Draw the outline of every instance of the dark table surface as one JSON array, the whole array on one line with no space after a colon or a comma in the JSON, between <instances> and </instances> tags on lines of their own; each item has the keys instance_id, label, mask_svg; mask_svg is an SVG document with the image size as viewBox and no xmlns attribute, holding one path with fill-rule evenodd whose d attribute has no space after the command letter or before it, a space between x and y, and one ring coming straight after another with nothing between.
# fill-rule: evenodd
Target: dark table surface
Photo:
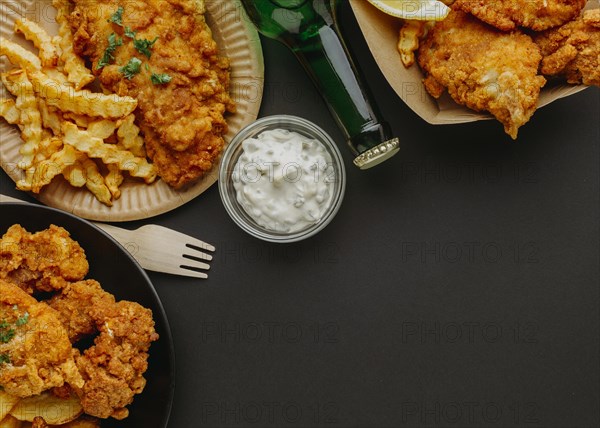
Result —
<instances>
[{"instance_id":1,"label":"dark table surface","mask_svg":"<svg viewBox=\"0 0 600 428\"><path fill-rule=\"evenodd\" d=\"M600 424L599 243L600 91L594 87L538 110L513 143L496 121L437 127L422 121L396 97L375 63L349 10L342 10L349 44L353 46L380 108L403 144L399 155L370 171L359 171L352 166L349 150L343 149L349 176L344 204L334 221L314 239L291 245L275 245L252 239L234 225L222 206L216 185L188 204L151 220L210 242L218 249L207 281L150 273L170 320L176 350L176 392L169 427L396 427L400 426L509 427L594 427ZM260 115L293 114L315 121L343 145L343 140L324 104L292 54L279 43L262 38L265 60L265 89ZM18 197L11 180L0 173L1 192ZM140 226L143 221L123 224L126 228Z\"/></svg>"}]
</instances>

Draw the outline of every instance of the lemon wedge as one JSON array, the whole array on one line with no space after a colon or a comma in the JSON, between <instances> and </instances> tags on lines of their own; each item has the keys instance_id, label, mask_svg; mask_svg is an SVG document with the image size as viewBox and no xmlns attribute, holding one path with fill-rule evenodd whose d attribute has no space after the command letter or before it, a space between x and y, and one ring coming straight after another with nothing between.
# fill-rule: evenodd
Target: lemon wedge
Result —
<instances>
[{"instance_id":1,"label":"lemon wedge","mask_svg":"<svg viewBox=\"0 0 600 428\"><path fill-rule=\"evenodd\" d=\"M387 14L396 17L406 19L418 20L437 21L442 20L450 13L450 8L440 1L436 0L367 0L377 8Z\"/></svg>"}]
</instances>

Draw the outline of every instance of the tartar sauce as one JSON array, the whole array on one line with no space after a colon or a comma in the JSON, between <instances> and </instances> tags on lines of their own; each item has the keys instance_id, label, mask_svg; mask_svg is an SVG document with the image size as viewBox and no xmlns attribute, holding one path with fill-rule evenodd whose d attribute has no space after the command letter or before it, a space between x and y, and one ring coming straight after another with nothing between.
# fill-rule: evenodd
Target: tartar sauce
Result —
<instances>
[{"instance_id":1,"label":"tartar sauce","mask_svg":"<svg viewBox=\"0 0 600 428\"><path fill-rule=\"evenodd\" d=\"M264 131L254 138L249 138L242 142L243 151L233 171L232 178L238 201L250 217L263 227L275 232L292 233L300 231L318 222L332 202L332 192L335 175L331 157L321 142L282 128Z\"/></svg>"}]
</instances>

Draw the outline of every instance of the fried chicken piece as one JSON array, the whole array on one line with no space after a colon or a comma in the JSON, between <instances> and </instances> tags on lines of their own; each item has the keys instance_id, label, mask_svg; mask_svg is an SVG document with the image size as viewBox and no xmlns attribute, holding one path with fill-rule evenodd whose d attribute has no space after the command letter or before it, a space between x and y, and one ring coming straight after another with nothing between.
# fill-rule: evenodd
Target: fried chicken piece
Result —
<instances>
[{"instance_id":1,"label":"fried chicken piece","mask_svg":"<svg viewBox=\"0 0 600 428\"><path fill-rule=\"evenodd\" d=\"M105 89L123 96L130 96L138 99L137 119L144 136L148 156L156 166L162 179L175 188L179 188L199 178L211 170L224 146L223 135L228 131L224 113L235 111L235 105L229 95L229 61L218 56L218 49L204 18L204 3L200 0L111 0L100 3L95 0L70 0L74 7L70 19L74 35L74 48L77 53L89 57L93 64L93 69ZM116 47L109 64L103 66L100 62L105 56L111 34L122 40L122 44ZM145 40L151 44L148 49L150 56L141 53L134 45L132 38L124 34L126 28L135 31L135 40ZM142 61L139 73L126 77L122 69L134 56ZM150 79L153 73L170 75L171 81L159 85ZM121 25L111 22L111 16L123 5Z\"/></svg>"},{"instance_id":2,"label":"fried chicken piece","mask_svg":"<svg viewBox=\"0 0 600 428\"><path fill-rule=\"evenodd\" d=\"M6 392L12 395L23 397L40 394L42 391L68 383L76 387L83 387L83 380L77 368L69 339L66 331L60 321L57 312L45 304L36 300L16 285L0 279L0 354L2 358L0 365L0 384Z\"/></svg>"},{"instance_id":3,"label":"fried chicken piece","mask_svg":"<svg viewBox=\"0 0 600 428\"><path fill-rule=\"evenodd\" d=\"M96 417L122 419L128 416L127 406L133 401L134 395L142 392L146 383L143 373L147 370L148 351L151 343L159 338L155 331L151 310L144 308L137 303L126 301L120 301L115 304L103 305L95 305L90 312L100 333L96 338L93 346L86 350L77 359L77 365L85 381L84 386L76 391L80 397L85 413Z\"/></svg>"},{"instance_id":4,"label":"fried chicken piece","mask_svg":"<svg viewBox=\"0 0 600 428\"><path fill-rule=\"evenodd\" d=\"M32 234L19 225L12 225L0 240L0 278L5 279L18 285L29 294L38 291L51 291L63 288L70 281L77 281L83 279L88 272L89 266L84 251L78 243L71 238L69 234L64 228L52 225L47 229Z\"/></svg>"},{"instance_id":5,"label":"fried chicken piece","mask_svg":"<svg viewBox=\"0 0 600 428\"><path fill-rule=\"evenodd\" d=\"M115 299L113 295L103 290L100 284L94 280L85 280L69 284L60 292L47 301L48 305L58 312L59 318L67 330L71 343L75 343L84 337L96 333L96 324L91 314L92 309L96 306L102 307L111 305L115 303Z\"/></svg>"},{"instance_id":6,"label":"fried chicken piece","mask_svg":"<svg viewBox=\"0 0 600 428\"><path fill-rule=\"evenodd\" d=\"M575 18L585 6L587 0L456 0L453 4L453 8L459 10L470 13L485 22L504 31L510 31L520 27L525 27L537 31L545 30L565 23Z\"/></svg>"},{"instance_id":7,"label":"fried chicken piece","mask_svg":"<svg viewBox=\"0 0 600 428\"><path fill-rule=\"evenodd\" d=\"M433 97L438 98L446 87L454 101L478 111L488 111L502 123L507 134L516 139L519 127L528 121L536 109L540 90L545 85L545 79L537 74L541 56L539 49L529 36L518 32L504 33L482 23L470 15L460 11L452 11L445 20L438 22L419 48L418 62L427 75L424 82L426 89Z\"/></svg>"},{"instance_id":8,"label":"fried chicken piece","mask_svg":"<svg viewBox=\"0 0 600 428\"><path fill-rule=\"evenodd\" d=\"M543 57L541 71L544 75L565 77L568 83L600 86L600 9L586 10L579 18L560 27L539 34L534 37L534 41L540 46Z\"/></svg>"}]
</instances>

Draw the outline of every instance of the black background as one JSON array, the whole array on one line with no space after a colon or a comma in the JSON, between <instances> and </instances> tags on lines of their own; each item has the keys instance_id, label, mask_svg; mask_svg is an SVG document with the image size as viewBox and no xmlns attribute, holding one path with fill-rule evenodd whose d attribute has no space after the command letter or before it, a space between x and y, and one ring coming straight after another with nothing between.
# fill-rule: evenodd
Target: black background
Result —
<instances>
[{"instance_id":1,"label":"black background","mask_svg":"<svg viewBox=\"0 0 600 428\"><path fill-rule=\"evenodd\" d=\"M513 143L496 120L449 126L430 126L405 106L387 83L371 55L348 7L341 12L348 42L353 48L382 112L401 141L401 152L394 158L367 172L353 168L349 151L342 147L348 173L347 195L338 216L322 233L307 241L290 245L267 244L245 235L227 216L215 186L187 205L149 220L212 242L218 249L207 281L150 273L168 315L175 343L177 373L175 399L169 427L409 427L416 426L493 427L595 427L600 424L599 243L600 91L595 87L538 110ZM293 114L315 121L343 145L343 139L320 97L289 50L276 42L262 38L265 58L265 88L260 115ZM2 193L22 197L6 174L0 176ZM138 227L142 221L122 225Z\"/></svg>"}]
</instances>

